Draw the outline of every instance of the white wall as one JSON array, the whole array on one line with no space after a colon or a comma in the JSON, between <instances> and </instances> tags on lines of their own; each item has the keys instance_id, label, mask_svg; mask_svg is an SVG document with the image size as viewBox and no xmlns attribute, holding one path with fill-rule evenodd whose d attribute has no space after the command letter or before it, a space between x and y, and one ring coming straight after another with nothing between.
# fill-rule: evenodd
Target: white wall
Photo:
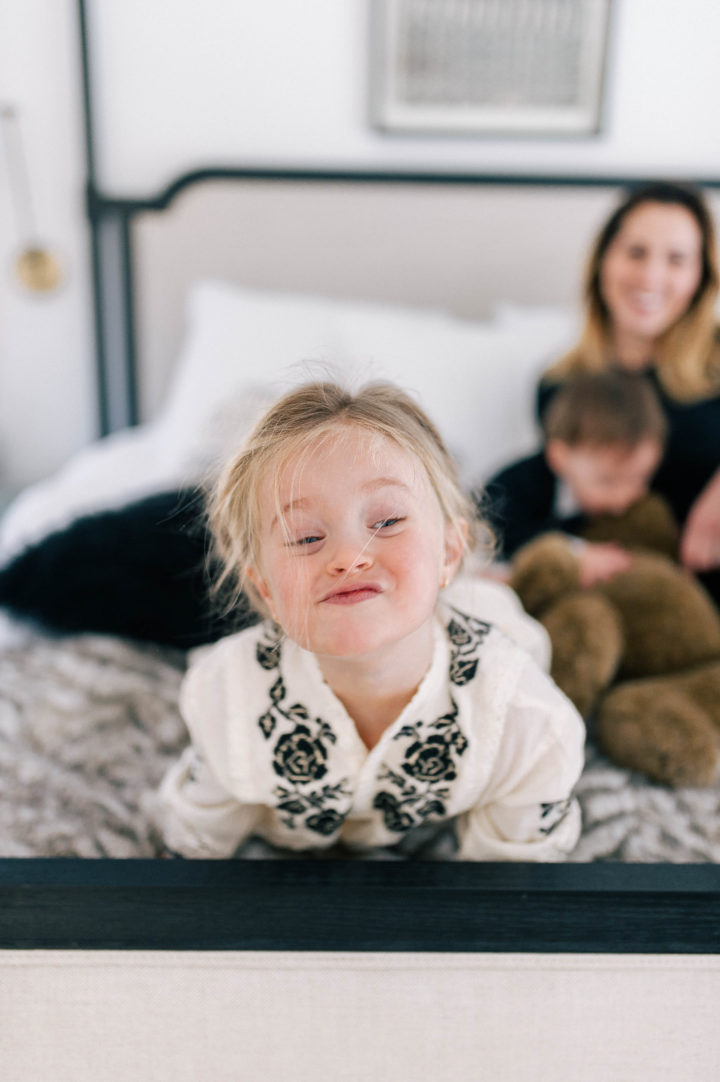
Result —
<instances>
[{"instance_id":1,"label":"white wall","mask_svg":"<svg viewBox=\"0 0 720 1082\"><path fill-rule=\"evenodd\" d=\"M367 0L264 0L152 0L124 0L123 4L95 3L94 33L104 62L99 73L104 135L101 148L103 179L108 187L124 192L159 187L189 162L200 164L209 160L335 161L496 170L643 173L650 167L660 173L718 175L720 171L718 46L720 42L720 4L711 0L616 0L611 32L605 130L598 138L546 140L391 137L370 129L367 123L368 65L365 50L370 6Z\"/></svg>"},{"instance_id":2,"label":"white wall","mask_svg":"<svg viewBox=\"0 0 720 1082\"><path fill-rule=\"evenodd\" d=\"M86 240L83 216L83 171L78 56L74 6L71 0L0 0L0 103L12 103L18 111L20 129L31 182L31 194L39 236L57 252L67 272L62 290L45 296L22 291L11 266L19 244L29 239L18 235L4 145L0 141L0 489L32 480L54 469L94 434L94 388Z\"/></svg>"},{"instance_id":3,"label":"white wall","mask_svg":"<svg viewBox=\"0 0 720 1082\"><path fill-rule=\"evenodd\" d=\"M716 61L720 32L720 4L713 0L615 0L605 132L595 140L551 141L389 138L367 128L366 0L156 0L89 0L98 92L99 162L103 185L112 193L144 193L162 186L176 171L205 163L275 161L376 164L499 170L521 170L720 176L720 80ZM42 233L64 259L69 274L62 291L40 300L17 289L6 270L17 239L11 212L7 171L0 151L0 465L0 487L21 484L48 473L91 437L94 430L94 385L86 237L82 204L83 165L76 13L74 0L0 0L0 99L20 108L34 201ZM560 275L550 250L543 272L549 282ZM558 294L568 295L567 282L558 282ZM500 240L484 236L489 250Z\"/></svg>"}]
</instances>

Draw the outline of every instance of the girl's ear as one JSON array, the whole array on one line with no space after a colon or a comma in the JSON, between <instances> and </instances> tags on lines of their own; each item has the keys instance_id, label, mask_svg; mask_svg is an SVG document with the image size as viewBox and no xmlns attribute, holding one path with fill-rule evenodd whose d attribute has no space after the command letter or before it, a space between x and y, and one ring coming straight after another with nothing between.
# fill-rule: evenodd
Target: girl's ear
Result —
<instances>
[{"instance_id":1,"label":"girl's ear","mask_svg":"<svg viewBox=\"0 0 720 1082\"><path fill-rule=\"evenodd\" d=\"M257 568L250 566L245 569L245 575L255 588L263 601L272 611L272 600L269 588L265 580L262 576Z\"/></svg>"},{"instance_id":2,"label":"girl's ear","mask_svg":"<svg viewBox=\"0 0 720 1082\"><path fill-rule=\"evenodd\" d=\"M277 622L277 616L271 592L267 583L257 568L250 566L245 569L245 577L252 583L273 620Z\"/></svg>"},{"instance_id":3,"label":"girl's ear","mask_svg":"<svg viewBox=\"0 0 720 1082\"><path fill-rule=\"evenodd\" d=\"M458 569L466 549L469 530L468 522L462 517L446 523L445 530L444 556L442 568L442 581L446 586L452 580Z\"/></svg>"}]
</instances>

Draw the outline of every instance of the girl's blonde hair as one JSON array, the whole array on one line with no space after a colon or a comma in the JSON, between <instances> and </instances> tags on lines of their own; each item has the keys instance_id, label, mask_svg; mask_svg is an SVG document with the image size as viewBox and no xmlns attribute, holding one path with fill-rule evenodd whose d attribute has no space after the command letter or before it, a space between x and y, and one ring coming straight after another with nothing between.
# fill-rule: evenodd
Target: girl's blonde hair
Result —
<instances>
[{"instance_id":1,"label":"girl's blonde hair","mask_svg":"<svg viewBox=\"0 0 720 1082\"><path fill-rule=\"evenodd\" d=\"M720 390L720 344L717 337L716 305L719 281L715 231L711 214L701 195L690 187L662 182L646 185L630 190L600 232L591 251L584 283L585 322L578 344L548 370L545 378L553 382L562 382L568 375L580 372L598 372L612 366L616 359L613 355L611 336L611 317L601 292L601 273L603 260L629 214L639 206L649 203L682 207L690 212L700 229L702 244L700 282L686 312L658 339L654 361L659 381L669 396L679 401L693 401Z\"/></svg>"},{"instance_id":2,"label":"girl's blonde hair","mask_svg":"<svg viewBox=\"0 0 720 1082\"><path fill-rule=\"evenodd\" d=\"M243 588L262 615L267 615L267 608L246 574L248 568L260 566L260 499L262 486L269 480L274 486L277 503L280 472L292 458L308 453L339 428L354 427L375 436L386 437L421 461L447 523L459 525L462 520L469 526L466 550L477 547L484 524L478 520L474 505L461 488L454 463L436 427L411 397L390 383L370 383L352 393L334 382L316 381L304 385L284 396L269 409L253 430L240 451L226 465L210 498L210 520L221 569L217 586L226 592L229 607L237 600Z\"/></svg>"}]
</instances>

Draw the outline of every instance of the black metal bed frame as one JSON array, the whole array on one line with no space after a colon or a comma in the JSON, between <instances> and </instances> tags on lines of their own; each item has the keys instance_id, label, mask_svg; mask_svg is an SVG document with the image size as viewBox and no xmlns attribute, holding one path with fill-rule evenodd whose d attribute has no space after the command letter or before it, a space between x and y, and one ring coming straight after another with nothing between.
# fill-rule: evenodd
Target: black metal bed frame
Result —
<instances>
[{"instance_id":1,"label":"black metal bed frame","mask_svg":"<svg viewBox=\"0 0 720 1082\"><path fill-rule=\"evenodd\" d=\"M115 949L640 953L720 953L720 868L710 865L559 864L555 865L309 860L247 861L180 861L37 859L0 860L0 947L30 948ZM104 434L138 421L133 282L133 224L140 214L163 210L187 187L211 180L412 185L627 186L634 177L445 173L372 170L249 168L209 168L183 174L155 196L131 200L107 197L96 183L92 86L86 0L77 0L81 46L87 167L87 209L91 244L100 433ZM720 187L720 179L701 180L705 187Z\"/></svg>"}]
</instances>

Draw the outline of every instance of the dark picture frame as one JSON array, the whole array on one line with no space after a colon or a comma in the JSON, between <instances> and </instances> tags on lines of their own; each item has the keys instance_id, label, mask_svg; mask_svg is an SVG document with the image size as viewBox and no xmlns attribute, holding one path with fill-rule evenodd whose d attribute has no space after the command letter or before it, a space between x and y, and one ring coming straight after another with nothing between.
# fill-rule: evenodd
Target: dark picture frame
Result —
<instances>
[{"instance_id":1,"label":"dark picture frame","mask_svg":"<svg viewBox=\"0 0 720 1082\"><path fill-rule=\"evenodd\" d=\"M612 0L506 0L501 4L491 0L375 0L372 9L370 37L370 116L372 125L388 134L433 134L495 137L588 138L601 132Z\"/></svg>"},{"instance_id":2,"label":"dark picture frame","mask_svg":"<svg viewBox=\"0 0 720 1082\"><path fill-rule=\"evenodd\" d=\"M710 864L635 865L615 863L540 865L310 859L300 860L192 861L172 860L0 859L0 947L49 949L524 952L716 954L720 949L720 869ZM456 173L215 167L181 175L159 193L137 201L106 197L96 185L93 142L93 107L85 0L78 0L83 66L87 153L87 205L94 285L100 426L105 432L137 420L135 385L133 223L138 215L161 210L190 185L214 179L255 179L331 184L424 184L623 185L627 178L550 176L481 176Z\"/></svg>"},{"instance_id":3,"label":"dark picture frame","mask_svg":"<svg viewBox=\"0 0 720 1082\"><path fill-rule=\"evenodd\" d=\"M554 865L308 860L233 861L22 859L0 859L0 947L24 949L196 950L587 953L618 954L716 954L720 947L720 876L716 867L705 865Z\"/></svg>"}]
</instances>

